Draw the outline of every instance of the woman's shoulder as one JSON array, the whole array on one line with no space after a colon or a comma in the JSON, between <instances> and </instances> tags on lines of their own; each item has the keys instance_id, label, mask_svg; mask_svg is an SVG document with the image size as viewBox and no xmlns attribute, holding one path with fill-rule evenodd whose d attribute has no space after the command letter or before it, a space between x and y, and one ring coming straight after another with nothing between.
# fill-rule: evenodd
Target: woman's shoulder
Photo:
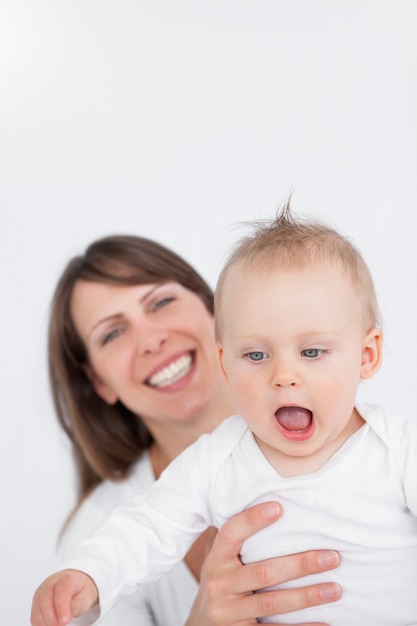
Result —
<instances>
[{"instance_id":1,"label":"woman's shoulder","mask_svg":"<svg viewBox=\"0 0 417 626\"><path fill-rule=\"evenodd\" d=\"M74 515L66 529L60 541L58 558L63 560L71 548L92 533L115 507L129 503L132 497L148 488L155 481L149 455L146 450L134 465L128 477L121 481L114 481L106 480L96 487L92 493L85 499Z\"/></svg>"},{"instance_id":2,"label":"woman's shoulder","mask_svg":"<svg viewBox=\"0 0 417 626\"><path fill-rule=\"evenodd\" d=\"M99 485L95 489L86 499L81 506L80 510L84 508L90 508L102 511L106 515L116 506L122 505L130 501L133 495L145 490L155 480L150 460L149 454L146 450L133 466L129 474L125 479L118 481L105 480Z\"/></svg>"}]
</instances>

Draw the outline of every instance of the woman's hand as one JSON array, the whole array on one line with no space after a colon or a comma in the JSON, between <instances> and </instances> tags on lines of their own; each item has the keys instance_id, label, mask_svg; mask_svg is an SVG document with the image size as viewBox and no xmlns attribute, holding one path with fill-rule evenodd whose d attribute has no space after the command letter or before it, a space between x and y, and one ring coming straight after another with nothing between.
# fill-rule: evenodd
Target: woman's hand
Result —
<instances>
[{"instance_id":1,"label":"woman's hand","mask_svg":"<svg viewBox=\"0 0 417 626\"><path fill-rule=\"evenodd\" d=\"M65 626L70 623L72 618L83 614L98 602L98 592L94 581L86 574L77 570L63 570L48 577L39 587L35 593L32 604L31 621L31 626Z\"/></svg>"},{"instance_id":2,"label":"woman's hand","mask_svg":"<svg viewBox=\"0 0 417 626\"><path fill-rule=\"evenodd\" d=\"M282 557L273 558L261 562L243 565L239 559L242 543L251 535L279 519L283 510L277 502L271 502L254 506L228 520L219 531L205 562L201 575L200 589L186 626L223 626L232 625L249 626L257 623L256 617L285 613L338 600L341 596L340 586L331 582L289 589L273 590L254 594L253 591L335 568L340 564L340 558L337 552L327 550L306 552Z\"/></svg>"}]
</instances>

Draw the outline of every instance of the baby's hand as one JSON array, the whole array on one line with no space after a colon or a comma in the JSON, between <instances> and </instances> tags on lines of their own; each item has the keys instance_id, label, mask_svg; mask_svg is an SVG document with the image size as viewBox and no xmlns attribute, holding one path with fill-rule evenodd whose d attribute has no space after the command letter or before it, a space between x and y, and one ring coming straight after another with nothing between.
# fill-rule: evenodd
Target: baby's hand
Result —
<instances>
[{"instance_id":1,"label":"baby's hand","mask_svg":"<svg viewBox=\"0 0 417 626\"><path fill-rule=\"evenodd\" d=\"M65 626L70 623L71 619L81 615L98 603L98 590L92 578L83 572L76 570L63 570L48 577L39 587L36 591L33 599L31 615L31 626Z\"/></svg>"}]
</instances>

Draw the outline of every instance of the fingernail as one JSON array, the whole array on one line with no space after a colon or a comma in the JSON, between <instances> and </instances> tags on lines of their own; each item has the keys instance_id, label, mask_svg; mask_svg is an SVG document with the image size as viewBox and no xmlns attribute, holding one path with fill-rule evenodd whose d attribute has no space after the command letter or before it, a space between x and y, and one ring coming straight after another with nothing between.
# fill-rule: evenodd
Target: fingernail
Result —
<instances>
[{"instance_id":1,"label":"fingernail","mask_svg":"<svg viewBox=\"0 0 417 626\"><path fill-rule=\"evenodd\" d=\"M326 568L331 568L336 566L339 564L340 560L339 554L335 551L326 551L319 554L319 563L321 567Z\"/></svg>"},{"instance_id":2,"label":"fingernail","mask_svg":"<svg viewBox=\"0 0 417 626\"><path fill-rule=\"evenodd\" d=\"M263 513L266 518L270 518L275 517L279 514L280 510L278 503L274 502L268 502L263 504L262 509Z\"/></svg>"},{"instance_id":3,"label":"fingernail","mask_svg":"<svg viewBox=\"0 0 417 626\"><path fill-rule=\"evenodd\" d=\"M320 593L321 593L321 597L325 600L332 600L340 598L342 592L341 588L338 584L334 583L326 583L322 585Z\"/></svg>"}]
</instances>

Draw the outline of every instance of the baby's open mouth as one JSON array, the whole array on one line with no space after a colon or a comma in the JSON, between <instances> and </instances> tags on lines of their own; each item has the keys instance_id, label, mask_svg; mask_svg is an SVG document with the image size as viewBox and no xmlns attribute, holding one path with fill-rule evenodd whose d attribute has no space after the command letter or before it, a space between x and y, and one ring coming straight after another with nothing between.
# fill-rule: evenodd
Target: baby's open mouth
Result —
<instances>
[{"instance_id":1,"label":"baby's open mouth","mask_svg":"<svg viewBox=\"0 0 417 626\"><path fill-rule=\"evenodd\" d=\"M287 431L296 431L301 432L306 430L311 426L313 417L312 412L308 409L296 406L285 406L278 409L275 413L276 418L280 426Z\"/></svg>"}]
</instances>

